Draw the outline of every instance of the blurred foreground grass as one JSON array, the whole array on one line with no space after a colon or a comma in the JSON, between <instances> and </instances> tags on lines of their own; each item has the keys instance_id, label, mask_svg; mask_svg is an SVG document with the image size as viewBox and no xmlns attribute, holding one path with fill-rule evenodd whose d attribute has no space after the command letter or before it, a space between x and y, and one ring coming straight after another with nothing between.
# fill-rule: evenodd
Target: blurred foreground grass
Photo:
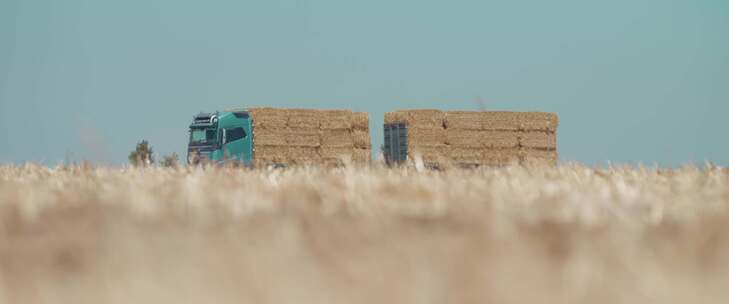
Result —
<instances>
[{"instance_id":1,"label":"blurred foreground grass","mask_svg":"<svg viewBox=\"0 0 729 304\"><path fill-rule=\"evenodd\" d=\"M726 169L686 167L674 170L628 167L597 169L575 165L419 172L411 169L355 168L324 170L312 168L266 171L223 168L135 169L80 167L49 168L29 165L0 167L0 303L725 303L729 297L729 173Z\"/></svg>"}]
</instances>

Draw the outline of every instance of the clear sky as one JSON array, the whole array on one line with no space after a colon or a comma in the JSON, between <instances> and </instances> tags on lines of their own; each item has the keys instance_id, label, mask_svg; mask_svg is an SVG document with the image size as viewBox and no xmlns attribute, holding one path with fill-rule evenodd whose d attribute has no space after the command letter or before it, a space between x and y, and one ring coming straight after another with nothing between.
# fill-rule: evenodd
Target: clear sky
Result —
<instances>
[{"instance_id":1,"label":"clear sky","mask_svg":"<svg viewBox=\"0 0 729 304\"><path fill-rule=\"evenodd\" d=\"M36 161L51 165L67 160L85 160L122 165L138 140L147 138L159 154L184 153L192 114L235 106L346 108L369 112L374 148L382 142L383 113L392 109L415 108L527 110L553 111L559 114L558 148L561 160L603 165L606 161L669 165L708 161L729 166L729 0L500 1L436 1L418 0L206 1L0 0L0 162Z\"/></svg>"}]
</instances>

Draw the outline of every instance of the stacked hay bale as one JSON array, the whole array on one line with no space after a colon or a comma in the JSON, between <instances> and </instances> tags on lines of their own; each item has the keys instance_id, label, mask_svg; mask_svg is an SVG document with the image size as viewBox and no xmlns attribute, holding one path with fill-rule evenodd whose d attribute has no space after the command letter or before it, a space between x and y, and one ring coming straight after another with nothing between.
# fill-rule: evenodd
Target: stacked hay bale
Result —
<instances>
[{"instance_id":1,"label":"stacked hay bale","mask_svg":"<svg viewBox=\"0 0 729 304\"><path fill-rule=\"evenodd\" d=\"M385 114L385 123L405 123L408 127L408 156L412 159L419 155L424 162L437 164L445 162L450 162L462 165L502 165L521 162L545 162L553 165L557 162L556 141L557 116L553 113L531 112L491 112L420 110L405 110Z\"/></svg>"},{"instance_id":2,"label":"stacked hay bale","mask_svg":"<svg viewBox=\"0 0 729 304\"><path fill-rule=\"evenodd\" d=\"M253 122L254 162L257 166L274 164L295 165L340 165L347 162L364 163L370 160L371 145L369 136L368 117L366 113L357 113L347 110L282 109L266 108L249 108Z\"/></svg>"},{"instance_id":3,"label":"stacked hay bale","mask_svg":"<svg viewBox=\"0 0 729 304\"><path fill-rule=\"evenodd\" d=\"M408 149L408 158L413 159L418 158L422 158L424 162L431 163L440 163L444 161L448 151L446 144L446 138L444 122L445 117L444 112L437 110L423 109L417 110L410 110L391 112L385 114L385 124L403 123L407 125L408 131L408 140L407 145Z\"/></svg>"}]
</instances>

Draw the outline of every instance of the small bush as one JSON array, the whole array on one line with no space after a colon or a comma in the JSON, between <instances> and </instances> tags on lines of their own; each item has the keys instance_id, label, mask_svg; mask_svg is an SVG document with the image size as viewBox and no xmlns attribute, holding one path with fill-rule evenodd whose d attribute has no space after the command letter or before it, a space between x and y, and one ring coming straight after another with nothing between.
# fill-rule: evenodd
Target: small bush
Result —
<instances>
[{"instance_id":1,"label":"small bush","mask_svg":"<svg viewBox=\"0 0 729 304\"><path fill-rule=\"evenodd\" d=\"M131 164L136 167L143 167L151 165L155 163L153 152L152 148L147 140L143 140L137 144L135 150L129 153L128 158Z\"/></svg>"},{"instance_id":2,"label":"small bush","mask_svg":"<svg viewBox=\"0 0 729 304\"><path fill-rule=\"evenodd\" d=\"M163 167L170 168L175 168L179 167L179 157L176 153L172 153L172 154L164 156L162 161L161 164Z\"/></svg>"}]
</instances>

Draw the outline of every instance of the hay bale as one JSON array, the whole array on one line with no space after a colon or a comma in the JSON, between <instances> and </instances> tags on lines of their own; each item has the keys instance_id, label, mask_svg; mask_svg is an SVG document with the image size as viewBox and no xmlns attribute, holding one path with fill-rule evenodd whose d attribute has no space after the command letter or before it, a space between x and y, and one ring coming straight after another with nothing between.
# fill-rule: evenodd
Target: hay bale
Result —
<instances>
[{"instance_id":1,"label":"hay bale","mask_svg":"<svg viewBox=\"0 0 729 304\"><path fill-rule=\"evenodd\" d=\"M320 127L320 122L324 116L320 111L311 109L291 109L287 111L288 122L287 126L292 129L309 130L318 130Z\"/></svg>"},{"instance_id":2,"label":"hay bale","mask_svg":"<svg viewBox=\"0 0 729 304\"><path fill-rule=\"evenodd\" d=\"M264 128L260 127L253 129L254 137L254 142L256 146L283 146L287 145L286 138L285 128Z\"/></svg>"},{"instance_id":3,"label":"hay bale","mask_svg":"<svg viewBox=\"0 0 729 304\"><path fill-rule=\"evenodd\" d=\"M323 146L319 148L319 152L323 160L324 159L332 159L345 160L350 161L353 157L354 148L348 147L337 147Z\"/></svg>"},{"instance_id":4,"label":"hay bale","mask_svg":"<svg viewBox=\"0 0 729 304\"><path fill-rule=\"evenodd\" d=\"M486 165L493 165L498 166L511 164L518 163L521 159L522 155L519 148L508 148L504 149L483 149L481 156L481 164Z\"/></svg>"},{"instance_id":5,"label":"hay bale","mask_svg":"<svg viewBox=\"0 0 729 304\"><path fill-rule=\"evenodd\" d=\"M353 151L352 160L353 162L360 163L369 163L371 160L371 151L372 150L368 149L355 148Z\"/></svg>"},{"instance_id":6,"label":"hay bale","mask_svg":"<svg viewBox=\"0 0 729 304\"><path fill-rule=\"evenodd\" d=\"M424 162L433 163L440 163L448 161L448 153L449 147L445 145L434 145L430 146L413 146L408 148L408 159L415 159L419 156Z\"/></svg>"},{"instance_id":7,"label":"hay bale","mask_svg":"<svg viewBox=\"0 0 729 304\"><path fill-rule=\"evenodd\" d=\"M558 161L558 154L556 150L550 149L538 149L522 148L520 153L521 155L521 162L526 164L547 165L556 165Z\"/></svg>"},{"instance_id":8,"label":"hay bale","mask_svg":"<svg viewBox=\"0 0 729 304\"><path fill-rule=\"evenodd\" d=\"M354 130L351 135L352 137L353 143L356 148L366 149L370 149L371 147L371 139L370 135L368 131Z\"/></svg>"},{"instance_id":9,"label":"hay bale","mask_svg":"<svg viewBox=\"0 0 729 304\"><path fill-rule=\"evenodd\" d=\"M465 148L477 148L481 147L490 148L500 148L517 147L519 144L518 133L514 131L487 131L475 130L453 129L446 129L446 143L451 146Z\"/></svg>"},{"instance_id":10,"label":"hay bale","mask_svg":"<svg viewBox=\"0 0 729 304\"><path fill-rule=\"evenodd\" d=\"M518 114L520 123L519 130L538 130L542 131L555 132L558 126L558 117L555 113L539 112L522 112Z\"/></svg>"},{"instance_id":11,"label":"hay bale","mask_svg":"<svg viewBox=\"0 0 729 304\"><path fill-rule=\"evenodd\" d=\"M537 148L552 149L556 149L556 134L551 132L533 131L529 131L525 132L519 132L519 144L523 147Z\"/></svg>"},{"instance_id":12,"label":"hay bale","mask_svg":"<svg viewBox=\"0 0 729 304\"><path fill-rule=\"evenodd\" d=\"M415 110L408 110L408 122L409 126L413 127L424 128L437 128L435 129L443 128L445 117L445 113L439 110L429 109L417 109Z\"/></svg>"},{"instance_id":13,"label":"hay bale","mask_svg":"<svg viewBox=\"0 0 729 304\"><path fill-rule=\"evenodd\" d=\"M355 130L364 131L368 131L369 129L369 122L368 113L364 112L354 112L352 115L352 128Z\"/></svg>"},{"instance_id":14,"label":"hay bale","mask_svg":"<svg viewBox=\"0 0 729 304\"><path fill-rule=\"evenodd\" d=\"M343 160L338 158L322 158L317 165L318 166L326 168L334 168L343 167L345 164Z\"/></svg>"},{"instance_id":15,"label":"hay bale","mask_svg":"<svg viewBox=\"0 0 729 304\"><path fill-rule=\"evenodd\" d=\"M285 136L287 145L297 147L317 147L321 145L321 138L318 130L304 129L290 129L286 131Z\"/></svg>"},{"instance_id":16,"label":"hay bale","mask_svg":"<svg viewBox=\"0 0 729 304\"><path fill-rule=\"evenodd\" d=\"M352 132L348 130L324 130L320 132L321 146L330 147L339 147L350 148L354 147L354 143L353 139Z\"/></svg>"},{"instance_id":17,"label":"hay bale","mask_svg":"<svg viewBox=\"0 0 729 304\"><path fill-rule=\"evenodd\" d=\"M408 146L437 146L446 144L446 130L442 128L408 128Z\"/></svg>"},{"instance_id":18,"label":"hay bale","mask_svg":"<svg viewBox=\"0 0 729 304\"><path fill-rule=\"evenodd\" d=\"M307 160L319 160L321 157L318 147L288 147L287 152L287 158L292 161L299 162Z\"/></svg>"},{"instance_id":19,"label":"hay bale","mask_svg":"<svg viewBox=\"0 0 729 304\"><path fill-rule=\"evenodd\" d=\"M252 107L248 109L248 110L251 115L277 115L283 113L284 113L288 110L284 109L268 107Z\"/></svg>"},{"instance_id":20,"label":"hay bale","mask_svg":"<svg viewBox=\"0 0 729 304\"><path fill-rule=\"evenodd\" d=\"M385 124L394 123L406 123L409 128L434 129L443 128L445 113L439 110L425 109L419 109L417 110L403 110L391 112L385 114Z\"/></svg>"},{"instance_id":21,"label":"hay bale","mask_svg":"<svg viewBox=\"0 0 729 304\"><path fill-rule=\"evenodd\" d=\"M259 145L255 145L254 151L253 158L264 163L285 163L288 157L288 147L282 146L275 146Z\"/></svg>"},{"instance_id":22,"label":"hay bale","mask_svg":"<svg viewBox=\"0 0 729 304\"><path fill-rule=\"evenodd\" d=\"M484 130L498 130L515 131L520 130L521 122L521 117L519 112L490 111L486 111L482 112L478 112L480 117L481 127Z\"/></svg>"},{"instance_id":23,"label":"hay bale","mask_svg":"<svg viewBox=\"0 0 729 304\"><path fill-rule=\"evenodd\" d=\"M348 130L352 129L353 123L353 112L349 110L323 110L320 122L320 129L325 130Z\"/></svg>"},{"instance_id":24,"label":"hay bale","mask_svg":"<svg viewBox=\"0 0 729 304\"><path fill-rule=\"evenodd\" d=\"M408 116L406 112L402 111L397 111L393 112L389 112L385 113L385 115L384 120L385 124L400 123L407 123L408 121Z\"/></svg>"},{"instance_id":25,"label":"hay bale","mask_svg":"<svg viewBox=\"0 0 729 304\"><path fill-rule=\"evenodd\" d=\"M447 128L445 133L446 137L445 143L453 147L464 148L481 148L481 142L480 138L482 135L482 131L478 130L474 130L456 129Z\"/></svg>"},{"instance_id":26,"label":"hay bale","mask_svg":"<svg viewBox=\"0 0 729 304\"><path fill-rule=\"evenodd\" d=\"M519 146L519 141L518 132L508 131L481 131L479 137L479 141L482 147L487 148L513 148Z\"/></svg>"},{"instance_id":27,"label":"hay bale","mask_svg":"<svg viewBox=\"0 0 729 304\"><path fill-rule=\"evenodd\" d=\"M448 151L448 158L452 161L458 163L471 163L476 164L481 162L482 156L482 149L478 148L465 148L451 147Z\"/></svg>"},{"instance_id":28,"label":"hay bale","mask_svg":"<svg viewBox=\"0 0 729 304\"><path fill-rule=\"evenodd\" d=\"M254 128L268 128L272 129L281 128L286 128L288 120L287 112L285 109L263 108L252 108L248 110L251 115Z\"/></svg>"},{"instance_id":29,"label":"hay bale","mask_svg":"<svg viewBox=\"0 0 729 304\"><path fill-rule=\"evenodd\" d=\"M449 111L445 112L444 119L444 124L447 129L472 130L481 130L482 128L480 112L470 111Z\"/></svg>"}]
</instances>

